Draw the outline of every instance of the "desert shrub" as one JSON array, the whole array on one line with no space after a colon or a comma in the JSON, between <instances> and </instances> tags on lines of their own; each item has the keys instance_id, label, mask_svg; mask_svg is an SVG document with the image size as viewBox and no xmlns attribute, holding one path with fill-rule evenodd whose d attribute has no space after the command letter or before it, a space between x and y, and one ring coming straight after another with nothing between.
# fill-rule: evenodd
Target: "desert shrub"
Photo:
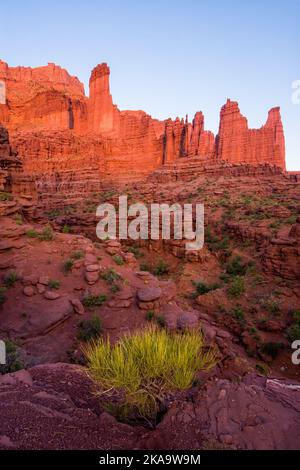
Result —
<instances>
[{"instance_id":1,"label":"desert shrub","mask_svg":"<svg viewBox=\"0 0 300 470\"><path fill-rule=\"evenodd\" d=\"M116 264L120 266L124 264L124 262L123 258L119 255L115 255L113 258Z\"/></svg>"},{"instance_id":2,"label":"desert shrub","mask_svg":"<svg viewBox=\"0 0 300 470\"><path fill-rule=\"evenodd\" d=\"M23 219L21 215L22 214L16 214L14 218L15 221L17 225L22 225L23 223Z\"/></svg>"},{"instance_id":3,"label":"desert shrub","mask_svg":"<svg viewBox=\"0 0 300 470\"><path fill-rule=\"evenodd\" d=\"M150 320L154 319L155 315L155 312L153 310L149 310L146 314L146 320L148 321L152 321Z\"/></svg>"},{"instance_id":4,"label":"desert shrub","mask_svg":"<svg viewBox=\"0 0 300 470\"><path fill-rule=\"evenodd\" d=\"M60 287L60 282L59 280L55 280L51 279L50 281L49 279L48 286L50 289L54 289L58 290Z\"/></svg>"},{"instance_id":5,"label":"desert shrub","mask_svg":"<svg viewBox=\"0 0 300 470\"><path fill-rule=\"evenodd\" d=\"M278 301L272 297L268 297L270 298L264 300L263 303L263 307L270 313L275 316L279 314L280 312L280 305Z\"/></svg>"},{"instance_id":6,"label":"desert shrub","mask_svg":"<svg viewBox=\"0 0 300 470\"><path fill-rule=\"evenodd\" d=\"M229 238L227 237L220 238L215 235L212 234L210 226L208 226L205 231L205 242L208 246L211 251L228 250L229 246Z\"/></svg>"},{"instance_id":7,"label":"desert shrub","mask_svg":"<svg viewBox=\"0 0 300 470\"><path fill-rule=\"evenodd\" d=\"M232 316L237 320L239 321L243 321L245 319L245 315L243 309L242 310L241 306L235 306L231 311Z\"/></svg>"},{"instance_id":8,"label":"desert shrub","mask_svg":"<svg viewBox=\"0 0 300 470\"><path fill-rule=\"evenodd\" d=\"M293 224L295 224L297 220L298 216L298 214L294 214L292 215L285 220L284 223L288 225Z\"/></svg>"},{"instance_id":9,"label":"desert shrub","mask_svg":"<svg viewBox=\"0 0 300 470\"><path fill-rule=\"evenodd\" d=\"M38 238L39 235L37 231L33 229L30 229L26 231L26 236L28 236L30 238Z\"/></svg>"},{"instance_id":10,"label":"desert shrub","mask_svg":"<svg viewBox=\"0 0 300 470\"><path fill-rule=\"evenodd\" d=\"M74 261L73 260L69 258L70 259L68 259L64 262L62 267L63 271L65 274L71 271L73 267L74 263Z\"/></svg>"},{"instance_id":11,"label":"desert shrub","mask_svg":"<svg viewBox=\"0 0 300 470\"><path fill-rule=\"evenodd\" d=\"M127 252L132 253L134 254L136 258L139 258L143 256L143 254L138 247L132 246L130 247L128 247Z\"/></svg>"},{"instance_id":12,"label":"desert shrub","mask_svg":"<svg viewBox=\"0 0 300 470\"><path fill-rule=\"evenodd\" d=\"M62 214L62 210L61 210L57 208L55 209L53 209L47 212L46 213L47 217L50 219L54 219L56 217L60 216Z\"/></svg>"},{"instance_id":13,"label":"desert shrub","mask_svg":"<svg viewBox=\"0 0 300 470\"><path fill-rule=\"evenodd\" d=\"M107 406L112 405L119 416L129 419L143 418L149 420L154 420L165 397L171 393L191 387L196 374L199 370L208 370L216 364L215 351L205 349L201 332L170 333L152 326L143 331L124 336L116 345L111 345L109 341L101 339L91 343L84 348L84 352L87 362L87 372L96 385L98 394L107 400Z\"/></svg>"},{"instance_id":14,"label":"desert shrub","mask_svg":"<svg viewBox=\"0 0 300 470\"><path fill-rule=\"evenodd\" d=\"M240 297L245 291L245 286L243 277L237 276L235 277L234 277L229 287L228 288L228 293L230 297L235 297L233 298Z\"/></svg>"},{"instance_id":15,"label":"desert shrub","mask_svg":"<svg viewBox=\"0 0 300 470\"><path fill-rule=\"evenodd\" d=\"M229 275L236 276L242 276L246 274L247 268L247 264L243 262L242 257L240 256L235 256L227 263L226 267L226 271Z\"/></svg>"},{"instance_id":16,"label":"desert shrub","mask_svg":"<svg viewBox=\"0 0 300 470\"><path fill-rule=\"evenodd\" d=\"M18 274L14 271L12 271L6 275L4 279L4 282L7 287L12 287L18 280Z\"/></svg>"},{"instance_id":17,"label":"desert shrub","mask_svg":"<svg viewBox=\"0 0 300 470\"><path fill-rule=\"evenodd\" d=\"M260 364L256 364L256 370L257 370L259 374L266 376L269 374L269 369L267 365L266 364L262 364L258 363Z\"/></svg>"},{"instance_id":18,"label":"desert shrub","mask_svg":"<svg viewBox=\"0 0 300 470\"><path fill-rule=\"evenodd\" d=\"M112 283L122 278L121 277L113 268L107 268L101 275L101 276L106 282L111 283Z\"/></svg>"},{"instance_id":19,"label":"desert shrub","mask_svg":"<svg viewBox=\"0 0 300 470\"><path fill-rule=\"evenodd\" d=\"M52 229L50 225L46 226L38 236L38 238L42 241L52 241L54 238L54 234Z\"/></svg>"},{"instance_id":20,"label":"desert shrub","mask_svg":"<svg viewBox=\"0 0 300 470\"><path fill-rule=\"evenodd\" d=\"M298 310L293 313L293 322L288 328L286 331L287 336L290 341L292 342L296 340L300 340L300 310Z\"/></svg>"},{"instance_id":21,"label":"desert shrub","mask_svg":"<svg viewBox=\"0 0 300 470\"><path fill-rule=\"evenodd\" d=\"M101 320L98 316L94 315L91 319L87 320L83 320L83 321L79 323L78 339L85 342L98 338L101 335L102 331L102 324Z\"/></svg>"},{"instance_id":22,"label":"desert shrub","mask_svg":"<svg viewBox=\"0 0 300 470\"><path fill-rule=\"evenodd\" d=\"M286 332L287 334L288 339L292 342L296 340L300 340L300 323L293 323L293 324L289 326Z\"/></svg>"},{"instance_id":23,"label":"desert shrub","mask_svg":"<svg viewBox=\"0 0 300 470\"><path fill-rule=\"evenodd\" d=\"M78 260L84 257L84 252L79 250L80 251L75 251L75 252L71 254L71 258L75 260Z\"/></svg>"},{"instance_id":24,"label":"desert shrub","mask_svg":"<svg viewBox=\"0 0 300 470\"><path fill-rule=\"evenodd\" d=\"M11 341L7 341L5 342L6 348L6 364L2 365L0 365L0 374L12 373L22 369L24 366L20 357L20 354L18 349L16 345Z\"/></svg>"},{"instance_id":25,"label":"desert shrub","mask_svg":"<svg viewBox=\"0 0 300 470\"><path fill-rule=\"evenodd\" d=\"M151 266L147 263L144 262L140 264L140 269L141 271L145 271L150 272L151 270Z\"/></svg>"},{"instance_id":26,"label":"desert shrub","mask_svg":"<svg viewBox=\"0 0 300 470\"><path fill-rule=\"evenodd\" d=\"M101 294L97 295L89 295L83 298L83 305L89 308L100 306L106 301L106 297L104 294Z\"/></svg>"},{"instance_id":27,"label":"desert shrub","mask_svg":"<svg viewBox=\"0 0 300 470\"><path fill-rule=\"evenodd\" d=\"M257 328L252 326L248 328L248 332L252 335L256 335L257 333Z\"/></svg>"},{"instance_id":28,"label":"desert shrub","mask_svg":"<svg viewBox=\"0 0 300 470\"><path fill-rule=\"evenodd\" d=\"M195 285L195 290L192 295L194 297L196 297L200 295L203 295L219 288L220 286L220 285L216 283L212 284L207 284L201 281L193 281L194 287Z\"/></svg>"},{"instance_id":29,"label":"desert shrub","mask_svg":"<svg viewBox=\"0 0 300 470\"><path fill-rule=\"evenodd\" d=\"M120 291L120 286L118 284L114 284L110 287L110 291L113 293L118 293L116 292Z\"/></svg>"},{"instance_id":30,"label":"desert shrub","mask_svg":"<svg viewBox=\"0 0 300 470\"><path fill-rule=\"evenodd\" d=\"M11 201L13 198L12 194L5 192L0 192L0 201L4 202L7 201Z\"/></svg>"},{"instance_id":31,"label":"desert shrub","mask_svg":"<svg viewBox=\"0 0 300 470\"><path fill-rule=\"evenodd\" d=\"M62 229L62 233L67 234L71 232L71 228L66 224L65 224Z\"/></svg>"},{"instance_id":32,"label":"desert shrub","mask_svg":"<svg viewBox=\"0 0 300 470\"><path fill-rule=\"evenodd\" d=\"M161 259L158 263L154 268L153 270L153 274L159 276L166 274L168 274L170 269L168 265L165 261Z\"/></svg>"},{"instance_id":33,"label":"desert shrub","mask_svg":"<svg viewBox=\"0 0 300 470\"><path fill-rule=\"evenodd\" d=\"M269 356L273 359L275 359L278 355L281 349L283 349L284 345L282 343L274 342L266 342L261 346L261 350L263 354L265 354Z\"/></svg>"}]
</instances>

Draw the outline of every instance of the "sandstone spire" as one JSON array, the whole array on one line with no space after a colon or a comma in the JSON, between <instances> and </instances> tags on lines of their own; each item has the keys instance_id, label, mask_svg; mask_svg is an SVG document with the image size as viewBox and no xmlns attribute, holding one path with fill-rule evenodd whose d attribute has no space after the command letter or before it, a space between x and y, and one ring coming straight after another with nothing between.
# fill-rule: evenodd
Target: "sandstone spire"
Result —
<instances>
[{"instance_id":1,"label":"sandstone spire","mask_svg":"<svg viewBox=\"0 0 300 470\"><path fill-rule=\"evenodd\" d=\"M94 68L91 75L89 85L90 89L89 102L89 114L88 118L89 126L88 124L89 130L98 133L107 133L113 131L114 121L114 108L111 94L110 93L109 81L110 69L106 63L102 63Z\"/></svg>"}]
</instances>

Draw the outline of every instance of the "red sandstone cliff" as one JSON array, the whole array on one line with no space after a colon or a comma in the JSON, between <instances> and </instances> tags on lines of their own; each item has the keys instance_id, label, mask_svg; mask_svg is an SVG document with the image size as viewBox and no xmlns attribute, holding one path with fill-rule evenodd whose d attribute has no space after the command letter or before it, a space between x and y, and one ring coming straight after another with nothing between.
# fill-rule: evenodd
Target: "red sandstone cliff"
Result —
<instances>
[{"instance_id":1,"label":"red sandstone cliff","mask_svg":"<svg viewBox=\"0 0 300 470\"><path fill-rule=\"evenodd\" d=\"M285 170L285 145L283 128L280 113L280 108L274 108L269 111L269 115L266 123L261 129L249 129L247 120L240 112L237 102L228 101L221 109L219 133L217 137L216 148L216 155L218 159L226 160L233 163L248 163L254 165L261 163L267 163L278 166Z\"/></svg>"},{"instance_id":2,"label":"red sandstone cliff","mask_svg":"<svg viewBox=\"0 0 300 470\"><path fill-rule=\"evenodd\" d=\"M93 68L90 80L89 98L85 96L83 86L76 77L70 76L67 71L53 64L32 69L27 67L10 67L0 60L0 80L5 82L7 93L6 104L0 104L0 119L11 132L12 138L24 163L24 169L35 173L60 171L64 169L85 167L92 160L103 177L116 178L136 178L149 173L163 164L172 163L179 159L193 157L205 160L224 160L234 163L246 163L254 165L261 163L268 163L285 169L285 149L283 128L279 108L272 109L265 125L260 129L249 129L246 118L241 115L237 103L228 101L221 111L219 133L217 137L204 129L204 115L200 112L196 113L192 123L181 119L161 121L153 119L143 111L121 111L113 103L109 83L110 70L106 63Z\"/></svg>"}]
</instances>

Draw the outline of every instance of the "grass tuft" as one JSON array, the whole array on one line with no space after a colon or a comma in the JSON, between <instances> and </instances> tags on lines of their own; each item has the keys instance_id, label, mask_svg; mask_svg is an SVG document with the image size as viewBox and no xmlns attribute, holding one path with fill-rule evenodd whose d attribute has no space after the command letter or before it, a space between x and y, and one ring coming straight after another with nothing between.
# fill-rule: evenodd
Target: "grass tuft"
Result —
<instances>
[{"instance_id":1,"label":"grass tuft","mask_svg":"<svg viewBox=\"0 0 300 470\"><path fill-rule=\"evenodd\" d=\"M168 333L166 330L151 326L146 329L123 337L118 343L111 345L109 340L100 339L89 344L83 349L87 362L87 373L96 385L97 394L104 396L111 408L116 402L116 397L119 397L118 416L122 415L128 419L134 419L143 418L149 420L154 420L164 399L171 393L181 390L185 390L192 386L196 373L201 370L208 370L216 364L215 351L205 349L202 334L198 331L179 333Z\"/></svg>"}]
</instances>

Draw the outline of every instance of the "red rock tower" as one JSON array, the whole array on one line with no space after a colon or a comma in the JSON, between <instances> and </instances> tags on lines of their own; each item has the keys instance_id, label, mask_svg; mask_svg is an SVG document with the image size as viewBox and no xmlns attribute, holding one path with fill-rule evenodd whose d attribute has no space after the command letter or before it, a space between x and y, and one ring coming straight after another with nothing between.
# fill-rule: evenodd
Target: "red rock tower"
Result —
<instances>
[{"instance_id":1,"label":"red rock tower","mask_svg":"<svg viewBox=\"0 0 300 470\"><path fill-rule=\"evenodd\" d=\"M220 125L216 148L217 158L234 163L245 163L253 165L264 163L277 166L285 170L285 144L283 128L279 107L270 110L266 124L259 129L249 129L247 120L240 112L238 103L227 100L227 103L222 107L220 115Z\"/></svg>"},{"instance_id":2,"label":"red rock tower","mask_svg":"<svg viewBox=\"0 0 300 470\"><path fill-rule=\"evenodd\" d=\"M91 75L89 83L90 91L89 99L88 126L89 130L96 133L109 133L113 130L114 124L114 107L111 94L110 93L109 81L110 69L106 63L102 63L94 68Z\"/></svg>"}]
</instances>

